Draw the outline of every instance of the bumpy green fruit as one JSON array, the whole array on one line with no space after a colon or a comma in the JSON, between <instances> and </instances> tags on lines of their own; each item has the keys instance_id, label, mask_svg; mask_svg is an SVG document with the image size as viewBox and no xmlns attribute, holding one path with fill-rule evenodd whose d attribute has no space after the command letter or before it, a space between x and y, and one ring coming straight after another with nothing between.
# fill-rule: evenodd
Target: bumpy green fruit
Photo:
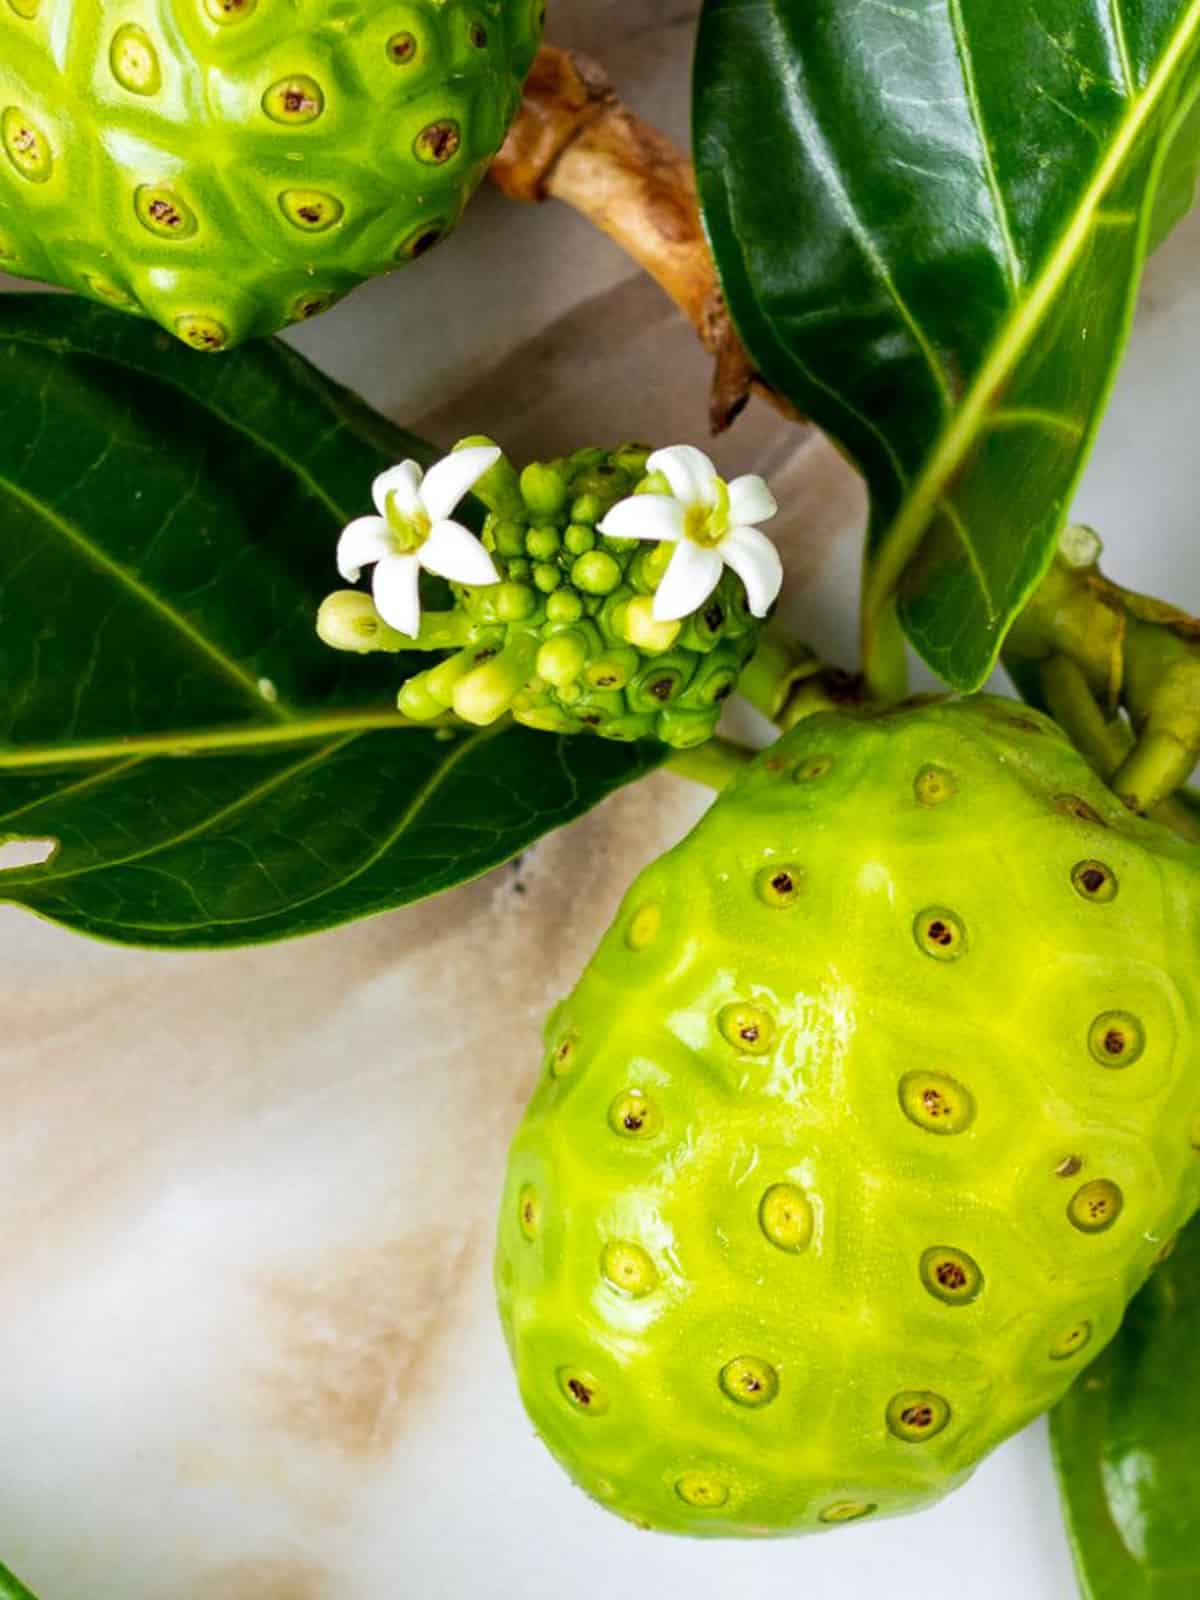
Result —
<instances>
[{"instance_id":1,"label":"bumpy green fruit","mask_svg":"<svg viewBox=\"0 0 1200 1600\"><path fill-rule=\"evenodd\" d=\"M113 306L149 315L197 350L220 350L322 311L363 280L424 253L451 229L503 138L540 35L543 0L90 0L0 0L0 270L58 284Z\"/></svg>"},{"instance_id":2,"label":"bumpy green fruit","mask_svg":"<svg viewBox=\"0 0 1200 1600\"><path fill-rule=\"evenodd\" d=\"M793 1533L920 1508L958 1484L987 1451L1058 1398L1116 1331L1126 1303L1200 1202L1200 977L1195 954L1200 885L1194 848L1122 808L1047 720L1002 701L980 699L873 716L821 714L799 725L730 788L688 838L639 877L578 987L550 1018L546 1069L513 1147L500 1224L497 1270L501 1313L527 1408L548 1445L587 1492L641 1525L695 1535Z\"/></svg>"}]
</instances>

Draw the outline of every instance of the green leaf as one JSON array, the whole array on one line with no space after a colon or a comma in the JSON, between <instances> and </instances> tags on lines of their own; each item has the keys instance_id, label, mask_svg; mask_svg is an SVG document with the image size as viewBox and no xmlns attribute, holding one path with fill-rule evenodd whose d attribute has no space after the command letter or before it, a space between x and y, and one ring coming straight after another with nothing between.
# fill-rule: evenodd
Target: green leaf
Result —
<instances>
[{"instance_id":1,"label":"green leaf","mask_svg":"<svg viewBox=\"0 0 1200 1600\"><path fill-rule=\"evenodd\" d=\"M0 1563L0 1600L36 1600L35 1596L6 1568Z\"/></svg>"},{"instance_id":2,"label":"green leaf","mask_svg":"<svg viewBox=\"0 0 1200 1600\"><path fill-rule=\"evenodd\" d=\"M1115 1341L1079 1381L1051 1417L1052 1440L1077 1566L1086 1600L1193 1600L1200 1591L1200 1348L1200 1225L1197 1221L1181 1235L1178 1248L1133 1303Z\"/></svg>"},{"instance_id":3,"label":"green leaf","mask_svg":"<svg viewBox=\"0 0 1200 1600\"><path fill-rule=\"evenodd\" d=\"M1200 96L1176 132L1172 148L1164 166L1163 175L1155 201L1155 209L1151 227L1150 250L1156 249L1192 209L1200 182Z\"/></svg>"},{"instance_id":4,"label":"green leaf","mask_svg":"<svg viewBox=\"0 0 1200 1600\"><path fill-rule=\"evenodd\" d=\"M905 631L930 665L958 689L976 689L991 670L1008 624L1046 568L1097 427L1129 326L1147 244L1177 215L1197 169L1194 109L1200 89L1200 0L753 0L707 0L699 33L694 108L697 166L705 218L731 315L763 375L842 443L866 474L874 501L865 618L870 629L897 595Z\"/></svg>"},{"instance_id":5,"label":"green leaf","mask_svg":"<svg viewBox=\"0 0 1200 1600\"><path fill-rule=\"evenodd\" d=\"M231 945L306 933L433 894L484 872L658 763L662 752L586 739L559 740L506 725L473 732L408 728L395 710L395 690L414 658L337 655L314 636L315 607L337 582L334 549L342 525L368 508L373 475L407 454L428 460L431 453L277 342L206 358L125 317L55 297L0 298L0 836L58 840L48 863L0 873L0 896L85 933L120 942L181 947Z\"/></svg>"}]
</instances>

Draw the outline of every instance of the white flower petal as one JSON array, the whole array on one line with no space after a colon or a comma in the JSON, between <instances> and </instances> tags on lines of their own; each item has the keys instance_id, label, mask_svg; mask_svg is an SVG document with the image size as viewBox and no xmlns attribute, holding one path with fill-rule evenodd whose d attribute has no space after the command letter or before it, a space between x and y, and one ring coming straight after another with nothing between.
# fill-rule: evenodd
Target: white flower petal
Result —
<instances>
[{"instance_id":1,"label":"white flower petal","mask_svg":"<svg viewBox=\"0 0 1200 1600\"><path fill-rule=\"evenodd\" d=\"M755 526L770 519L777 513L778 505L766 482L759 476L751 474L741 476L731 481L728 486L730 502L730 519L733 524Z\"/></svg>"},{"instance_id":2,"label":"white flower petal","mask_svg":"<svg viewBox=\"0 0 1200 1600\"><path fill-rule=\"evenodd\" d=\"M463 584L485 586L500 582L500 576L488 551L468 529L452 521L439 521L433 528L418 553L419 564L427 571Z\"/></svg>"},{"instance_id":3,"label":"white flower petal","mask_svg":"<svg viewBox=\"0 0 1200 1600\"><path fill-rule=\"evenodd\" d=\"M451 453L428 470L421 484L420 496L430 521L436 523L448 518L463 497L486 471L499 459L501 452L497 446L472 446Z\"/></svg>"},{"instance_id":4,"label":"white flower petal","mask_svg":"<svg viewBox=\"0 0 1200 1600\"><path fill-rule=\"evenodd\" d=\"M336 555L338 571L344 580L351 583L357 582L364 566L384 559L391 551L387 524L382 517L364 516L353 521L345 527L339 538Z\"/></svg>"},{"instance_id":5,"label":"white flower petal","mask_svg":"<svg viewBox=\"0 0 1200 1600\"><path fill-rule=\"evenodd\" d=\"M390 554L376 565L373 581L373 593L377 609L385 622L400 632L415 638L420 626L419 565L416 554Z\"/></svg>"},{"instance_id":6,"label":"white flower petal","mask_svg":"<svg viewBox=\"0 0 1200 1600\"><path fill-rule=\"evenodd\" d=\"M597 525L601 533L614 538L635 538L669 542L676 542L684 536L684 510L677 500L667 496L647 493L628 497L615 504Z\"/></svg>"},{"instance_id":7,"label":"white flower petal","mask_svg":"<svg viewBox=\"0 0 1200 1600\"><path fill-rule=\"evenodd\" d=\"M705 453L690 445L676 445L653 452L647 460L647 473L659 472L666 478L675 497L686 505L699 503L708 506L715 505L717 498L715 483L717 474L714 464Z\"/></svg>"},{"instance_id":8,"label":"white flower petal","mask_svg":"<svg viewBox=\"0 0 1200 1600\"><path fill-rule=\"evenodd\" d=\"M782 560L772 541L756 527L734 527L719 547L724 561L741 579L745 587L750 611L756 617L764 616L780 592L783 576Z\"/></svg>"},{"instance_id":9,"label":"white flower petal","mask_svg":"<svg viewBox=\"0 0 1200 1600\"><path fill-rule=\"evenodd\" d=\"M377 476L372 486L372 499L380 516L388 516L388 498L394 496L398 511L407 516L417 516L422 510L421 486L422 480L421 469L415 461L407 460Z\"/></svg>"},{"instance_id":10,"label":"white flower petal","mask_svg":"<svg viewBox=\"0 0 1200 1600\"><path fill-rule=\"evenodd\" d=\"M671 558L662 581L654 597L652 617L659 622L677 620L693 612L704 602L720 580L722 569L722 558L716 549L703 547L685 539L679 543Z\"/></svg>"}]
</instances>

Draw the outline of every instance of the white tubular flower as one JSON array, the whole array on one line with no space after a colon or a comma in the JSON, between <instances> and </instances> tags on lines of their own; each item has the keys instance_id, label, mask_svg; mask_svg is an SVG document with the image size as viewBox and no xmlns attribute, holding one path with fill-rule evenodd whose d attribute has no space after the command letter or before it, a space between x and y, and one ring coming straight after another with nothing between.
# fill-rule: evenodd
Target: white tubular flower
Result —
<instances>
[{"instance_id":1,"label":"white tubular flower","mask_svg":"<svg viewBox=\"0 0 1200 1600\"><path fill-rule=\"evenodd\" d=\"M420 626L419 569L462 583L483 586L501 581L489 552L467 528L449 518L463 497L502 454L496 446L473 446L449 454L424 473L416 462L408 459L377 477L371 489L378 515L356 518L342 531L337 548L338 571L348 583L358 582L363 567L374 563L372 590L379 616L395 630L415 638Z\"/></svg>"},{"instance_id":2,"label":"white tubular flower","mask_svg":"<svg viewBox=\"0 0 1200 1600\"><path fill-rule=\"evenodd\" d=\"M647 460L647 472L664 476L672 494L641 493L618 502L597 526L607 536L675 543L676 547L653 601L653 617L662 622L681 619L699 608L719 582L723 566L729 566L743 581L751 614L762 618L776 599L782 583L782 563L774 544L755 524L773 518L779 507L762 477L745 474L726 485L705 453L687 444L654 451Z\"/></svg>"}]
</instances>

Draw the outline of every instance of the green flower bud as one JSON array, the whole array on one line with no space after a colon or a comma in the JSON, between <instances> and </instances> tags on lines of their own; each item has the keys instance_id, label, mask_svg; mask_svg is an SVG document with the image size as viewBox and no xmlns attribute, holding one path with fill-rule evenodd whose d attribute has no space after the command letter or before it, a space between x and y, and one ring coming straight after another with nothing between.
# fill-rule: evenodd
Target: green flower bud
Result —
<instances>
[{"instance_id":1,"label":"green flower bud","mask_svg":"<svg viewBox=\"0 0 1200 1600\"><path fill-rule=\"evenodd\" d=\"M533 569L532 576L535 586L541 593L551 594L563 583L563 575L560 569L551 563L539 562Z\"/></svg>"},{"instance_id":2,"label":"green flower bud","mask_svg":"<svg viewBox=\"0 0 1200 1600\"><path fill-rule=\"evenodd\" d=\"M521 556L525 548L526 530L523 524L509 519L489 519L487 531L491 537L490 547L498 554L509 559Z\"/></svg>"},{"instance_id":3,"label":"green flower bud","mask_svg":"<svg viewBox=\"0 0 1200 1600\"><path fill-rule=\"evenodd\" d=\"M540 647L536 660L536 669L538 677L559 688L573 683L580 677L592 652L584 635L578 629L555 634Z\"/></svg>"},{"instance_id":4,"label":"green flower bud","mask_svg":"<svg viewBox=\"0 0 1200 1600\"><path fill-rule=\"evenodd\" d=\"M615 558L607 552L593 550L579 557L572 566L570 576L575 587L586 594L603 595L611 593L621 581L621 569Z\"/></svg>"},{"instance_id":5,"label":"green flower bud","mask_svg":"<svg viewBox=\"0 0 1200 1600\"><path fill-rule=\"evenodd\" d=\"M563 543L567 551L574 555L581 555L593 549L596 543L596 536L592 529L574 521L566 527Z\"/></svg>"},{"instance_id":6,"label":"green flower bud","mask_svg":"<svg viewBox=\"0 0 1200 1600\"><path fill-rule=\"evenodd\" d=\"M550 525L540 525L530 528L525 538L524 547L529 556L538 561L547 561L558 553L562 542L559 530Z\"/></svg>"},{"instance_id":7,"label":"green flower bud","mask_svg":"<svg viewBox=\"0 0 1200 1600\"><path fill-rule=\"evenodd\" d=\"M556 466L532 463L525 467L520 476L520 491L525 504L534 516L554 516L566 506L568 495L568 485L565 476Z\"/></svg>"},{"instance_id":8,"label":"green flower bud","mask_svg":"<svg viewBox=\"0 0 1200 1600\"><path fill-rule=\"evenodd\" d=\"M420 674L406 681L397 695L397 706L402 715L414 722L422 723L435 720L446 714L446 706L429 693L424 674Z\"/></svg>"},{"instance_id":9,"label":"green flower bud","mask_svg":"<svg viewBox=\"0 0 1200 1600\"><path fill-rule=\"evenodd\" d=\"M570 510L572 524L594 525L604 514L608 508L598 495L588 493L579 496L573 501Z\"/></svg>"},{"instance_id":10,"label":"green flower bud","mask_svg":"<svg viewBox=\"0 0 1200 1600\"><path fill-rule=\"evenodd\" d=\"M683 627L679 621L658 622L653 615L653 602L649 596L639 596L625 602L615 609L612 619L613 630L620 637L645 654L657 655L671 649L680 636Z\"/></svg>"},{"instance_id":11,"label":"green flower bud","mask_svg":"<svg viewBox=\"0 0 1200 1600\"><path fill-rule=\"evenodd\" d=\"M553 624L571 624L583 617L584 609L582 598L573 590L561 588L549 596L546 605L548 621Z\"/></svg>"},{"instance_id":12,"label":"green flower bud","mask_svg":"<svg viewBox=\"0 0 1200 1600\"><path fill-rule=\"evenodd\" d=\"M496 586L494 602L496 615L499 620L507 622L515 622L524 620L532 614L537 606L537 598L535 592L523 583L507 582Z\"/></svg>"},{"instance_id":13,"label":"green flower bud","mask_svg":"<svg viewBox=\"0 0 1200 1600\"><path fill-rule=\"evenodd\" d=\"M458 717L475 725L484 726L491 724L507 711L523 688L534 666L538 643L533 635L519 638L493 658L476 667L459 680L453 691L453 710Z\"/></svg>"}]
</instances>

